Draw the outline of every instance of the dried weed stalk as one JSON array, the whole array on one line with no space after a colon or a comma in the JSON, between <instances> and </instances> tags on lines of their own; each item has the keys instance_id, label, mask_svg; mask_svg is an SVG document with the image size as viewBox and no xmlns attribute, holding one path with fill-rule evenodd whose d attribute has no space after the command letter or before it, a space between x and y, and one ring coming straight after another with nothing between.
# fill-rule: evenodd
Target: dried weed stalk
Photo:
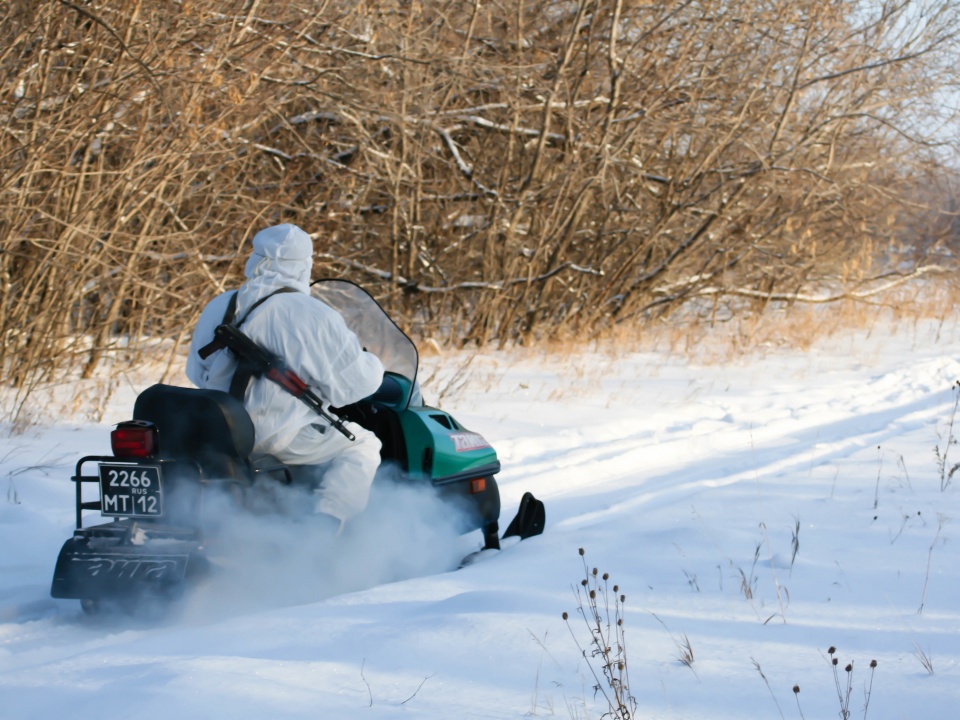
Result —
<instances>
[{"instance_id":1,"label":"dried weed stalk","mask_svg":"<svg viewBox=\"0 0 960 720\"><path fill-rule=\"evenodd\" d=\"M624 611L626 596L622 594L618 585L611 585L608 573L600 574L596 568L588 569L585 558L585 551L581 548L578 552L583 560L584 577L574 589L577 602L577 611L583 619L590 636L590 642L584 648L570 624L568 613L564 612L563 617L573 639L590 669L595 681L594 691L604 696L609 708L608 716L621 720L633 719L637 704L630 687L624 624ZM692 649L690 653L692 664Z\"/></svg>"},{"instance_id":2,"label":"dried weed stalk","mask_svg":"<svg viewBox=\"0 0 960 720\"><path fill-rule=\"evenodd\" d=\"M854 688L853 677L854 665L852 661L844 666L842 676L840 670L840 662L836 655L836 648L832 646L828 649L829 663L832 672L839 705L839 714L842 720L849 720L852 712L850 708ZM869 679L864 688L863 720L866 720L872 694L872 689L877 661L872 659L869 665L870 669ZM801 718L804 717L800 704L800 685L793 685L793 691Z\"/></svg>"},{"instance_id":3,"label":"dried weed stalk","mask_svg":"<svg viewBox=\"0 0 960 720\"><path fill-rule=\"evenodd\" d=\"M942 453L938 444L934 449L937 461L941 492L945 491L950 484L955 473L960 467L960 462L948 467L948 455L951 447L958 443L953 430L960 400L960 380L954 382L952 389L954 397L954 403L947 426L947 432L944 447Z\"/></svg>"}]
</instances>

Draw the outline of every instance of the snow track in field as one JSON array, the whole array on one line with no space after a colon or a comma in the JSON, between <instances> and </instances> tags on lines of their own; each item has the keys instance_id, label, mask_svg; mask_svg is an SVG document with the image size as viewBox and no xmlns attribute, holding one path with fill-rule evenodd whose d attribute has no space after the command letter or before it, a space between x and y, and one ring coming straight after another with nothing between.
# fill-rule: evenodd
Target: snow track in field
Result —
<instances>
[{"instance_id":1,"label":"snow track in field","mask_svg":"<svg viewBox=\"0 0 960 720\"><path fill-rule=\"evenodd\" d=\"M952 718L960 696L960 478L943 492L934 447L960 463L960 448L946 445L960 369L960 340L946 342L947 329L920 325L901 335L880 333L824 343L807 353L772 352L763 358L707 367L652 353L557 358L475 358L475 381L447 410L498 448L504 526L526 490L546 501L547 531L486 561L447 573L444 559L478 547L479 537L434 539L432 564L377 562L412 528L371 529L363 563L331 567L305 537L287 534L275 554L263 554L264 572L244 575L223 595L205 589L179 616L158 624L83 617L76 603L49 599L49 582L57 552L73 527L73 489L68 479L77 456L102 451L110 426L50 426L0 442L0 718L234 718L398 717L441 718L600 717L607 709L569 629L588 651L590 635L577 614L576 588L584 570L578 548L625 593L629 668L640 717L699 719L801 717L836 717L840 708L826 649L835 644L841 663L854 662L852 716L861 718L870 660L878 660L868 718ZM696 658L690 669L677 660L686 641Z\"/></svg>"}]
</instances>

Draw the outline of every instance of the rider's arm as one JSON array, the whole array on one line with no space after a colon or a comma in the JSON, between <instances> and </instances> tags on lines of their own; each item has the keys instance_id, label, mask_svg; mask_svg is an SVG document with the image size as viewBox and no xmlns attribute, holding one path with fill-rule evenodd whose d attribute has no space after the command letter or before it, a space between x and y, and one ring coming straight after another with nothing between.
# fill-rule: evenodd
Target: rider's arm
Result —
<instances>
[{"instance_id":1,"label":"rider's arm","mask_svg":"<svg viewBox=\"0 0 960 720\"><path fill-rule=\"evenodd\" d=\"M232 293L228 292L216 297L203 309L192 336L185 369L185 373L190 381L198 387L206 387L210 368L217 354L212 355L205 359L199 357L198 350L214 339L214 330L221 323Z\"/></svg>"}]
</instances>

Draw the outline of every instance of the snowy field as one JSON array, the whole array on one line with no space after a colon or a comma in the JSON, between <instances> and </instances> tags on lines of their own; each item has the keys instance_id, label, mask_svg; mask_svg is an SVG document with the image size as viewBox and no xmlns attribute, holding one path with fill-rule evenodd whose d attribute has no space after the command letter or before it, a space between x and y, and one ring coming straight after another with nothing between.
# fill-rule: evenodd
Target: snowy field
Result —
<instances>
[{"instance_id":1,"label":"snowy field","mask_svg":"<svg viewBox=\"0 0 960 720\"><path fill-rule=\"evenodd\" d=\"M664 352L547 358L530 355L488 355L472 360L470 385L448 394L439 404L498 448L504 526L527 489L546 502L547 531L474 565L453 571L459 557L480 545L479 534L463 537L387 516L409 498L390 499L349 535L335 560L300 526L251 529L232 538L248 560L200 589L167 619L85 618L76 602L50 599L49 584L58 550L73 530L73 488L68 478L79 455L108 452L110 424L127 417L135 393L152 380L128 379L111 394L101 424L76 415L0 437L0 716L3 720L123 718L127 720L378 718L600 718L609 708L593 674L601 674L575 594L585 570L577 549L626 596L623 612L629 690L636 700L636 717L699 720L840 717L849 684L849 718L946 720L960 712L960 471L947 485L937 453L947 453L945 471L960 461L960 447L949 445L960 369L959 327L918 324L833 338L806 352L774 350L726 364L701 364ZM462 357L427 360L425 395L429 402L455 383ZM835 645L839 690L827 650Z\"/></svg>"}]
</instances>

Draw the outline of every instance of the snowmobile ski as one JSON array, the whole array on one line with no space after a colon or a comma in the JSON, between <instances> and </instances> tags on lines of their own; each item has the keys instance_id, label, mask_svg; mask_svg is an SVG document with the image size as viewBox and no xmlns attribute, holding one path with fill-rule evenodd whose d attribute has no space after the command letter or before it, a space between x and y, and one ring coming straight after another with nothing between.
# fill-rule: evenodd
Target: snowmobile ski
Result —
<instances>
[{"instance_id":1,"label":"snowmobile ski","mask_svg":"<svg viewBox=\"0 0 960 720\"><path fill-rule=\"evenodd\" d=\"M525 492L521 500L517 514L508 526L503 536L503 539L514 536L519 536L521 540L541 534L545 524L545 508L543 502L537 499L529 492Z\"/></svg>"},{"instance_id":2,"label":"snowmobile ski","mask_svg":"<svg viewBox=\"0 0 960 720\"><path fill-rule=\"evenodd\" d=\"M537 499L529 492L525 492L521 500L518 512L508 526L499 543L499 547L487 546L464 557L460 564L459 568L475 564L491 557L503 550L524 540L542 533L545 525L545 508L543 502Z\"/></svg>"}]
</instances>

